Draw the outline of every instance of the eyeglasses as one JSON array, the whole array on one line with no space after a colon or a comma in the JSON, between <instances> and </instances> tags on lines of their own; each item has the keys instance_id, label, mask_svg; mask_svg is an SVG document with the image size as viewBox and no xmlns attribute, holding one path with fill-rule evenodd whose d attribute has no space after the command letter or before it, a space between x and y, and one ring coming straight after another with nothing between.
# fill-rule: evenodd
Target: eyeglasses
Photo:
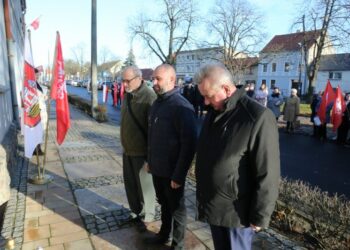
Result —
<instances>
[{"instance_id":1,"label":"eyeglasses","mask_svg":"<svg viewBox=\"0 0 350 250\"><path fill-rule=\"evenodd\" d=\"M130 79L122 79L122 83L127 83L128 84L133 80L139 76L136 76Z\"/></svg>"}]
</instances>

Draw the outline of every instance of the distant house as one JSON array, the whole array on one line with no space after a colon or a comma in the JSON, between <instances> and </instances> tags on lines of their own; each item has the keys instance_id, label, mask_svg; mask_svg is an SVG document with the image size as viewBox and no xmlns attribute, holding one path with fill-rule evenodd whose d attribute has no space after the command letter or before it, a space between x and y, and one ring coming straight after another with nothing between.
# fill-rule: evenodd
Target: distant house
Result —
<instances>
[{"instance_id":1,"label":"distant house","mask_svg":"<svg viewBox=\"0 0 350 250\"><path fill-rule=\"evenodd\" d=\"M258 68L258 79L257 84L265 83L270 88L277 86L281 89L284 95L289 95L292 87L298 89L299 94L306 94L308 87L308 81L305 68L304 59L305 55L309 64L313 58L312 56L315 49L315 42L320 38L320 31L311 31L306 33L301 32L274 36L266 46L262 50L259 55L260 60ZM336 52L327 38L326 41L327 47L322 50L322 55L333 54ZM302 44L304 40L304 34L306 43L307 51L304 52L302 48Z\"/></svg>"},{"instance_id":2,"label":"distant house","mask_svg":"<svg viewBox=\"0 0 350 250\"><path fill-rule=\"evenodd\" d=\"M342 54L335 54L325 55L321 57L320 65L319 70L317 75L316 86L316 91L324 91L325 87L328 80L329 79L334 89L339 85L344 92L350 92L350 53L344 53Z\"/></svg>"},{"instance_id":3,"label":"distant house","mask_svg":"<svg viewBox=\"0 0 350 250\"><path fill-rule=\"evenodd\" d=\"M224 57L223 53L224 47L213 47L211 48L204 48L192 50L182 51L178 53L176 61L176 71L178 80L185 82L188 80L192 79L195 74L201 66L207 63L214 62L224 62ZM238 58L231 61L234 65L233 70L234 80L236 84L240 85L249 82L256 82L258 61L257 57L249 57L243 53L239 53Z\"/></svg>"}]
</instances>

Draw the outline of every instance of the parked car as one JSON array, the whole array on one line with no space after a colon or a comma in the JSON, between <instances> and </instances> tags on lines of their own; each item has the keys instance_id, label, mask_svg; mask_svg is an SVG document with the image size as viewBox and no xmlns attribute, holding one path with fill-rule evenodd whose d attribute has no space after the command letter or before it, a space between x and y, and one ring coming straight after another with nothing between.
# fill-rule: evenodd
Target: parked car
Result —
<instances>
[{"instance_id":1,"label":"parked car","mask_svg":"<svg viewBox=\"0 0 350 250\"><path fill-rule=\"evenodd\" d=\"M78 82L73 80L72 79L71 84L72 86L76 86L77 87L78 86Z\"/></svg>"},{"instance_id":2,"label":"parked car","mask_svg":"<svg viewBox=\"0 0 350 250\"><path fill-rule=\"evenodd\" d=\"M66 85L71 85L72 81L73 80L66 80Z\"/></svg>"}]
</instances>

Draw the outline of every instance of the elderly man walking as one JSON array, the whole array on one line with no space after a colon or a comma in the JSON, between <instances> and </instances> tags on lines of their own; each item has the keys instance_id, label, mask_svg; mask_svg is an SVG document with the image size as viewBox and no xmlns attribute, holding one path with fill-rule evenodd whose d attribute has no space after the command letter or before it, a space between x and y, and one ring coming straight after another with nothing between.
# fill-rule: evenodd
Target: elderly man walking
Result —
<instances>
[{"instance_id":1,"label":"elderly man walking","mask_svg":"<svg viewBox=\"0 0 350 250\"><path fill-rule=\"evenodd\" d=\"M179 89L175 88L176 76L174 68L170 65L166 64L162 64L156 68L153 74L153 87L158 96L157 100L153 103L149 118L149 144L148 159L149 169L152 174L157 198L161 206L161 227L159 232L155 236L145 239L145 242L151 244L162 244L167 242L171 237L172 231L172 249L183 249L186 226L186 210L184 202L184 193L185 179L193 158L195 151L196 135L197 137L195 115L193 106L181 95Z\"/></svg>"},{"instance_id":2,"label":"elderly man walking","mask_svg":"<svg viewBox=\"0 0 350 250\"><path fill-rule=\"evenodd\" d=\"M251 249L252 240L254 232L267 227L277 199L280 174L280 160L278 132L274 116L271 111L247 96L244 88L238 89L234 86L232 74L222 64L209 64L203 66L195 76L195 80L206 104L212 107L206 116L198 142L196 164L198 215L199 220L210 223L214 245L216 250L232 249L236 250Z\"/></svg>"},{"instance_id":3,"label":"elderly man walking","mask_svg":"<svg viewBox=\"0 0 350 250\"><path fill-rule=\"evenodd\" d=\"M152 181L152 176L143 168L147 160L148 120L148 114L151 106L156 97L154 91L142 82L142 73L135 65L125 68L122 74L122 83L127 94L121 109L121 124L120 129L121 141L123 148L123 171L124 183L127 197L131 211L131 220L135 222L139 231L144 231L147 229L143 222L150 222L154 220L155 210L155 193Z\"/></svg>"}]
</instances>

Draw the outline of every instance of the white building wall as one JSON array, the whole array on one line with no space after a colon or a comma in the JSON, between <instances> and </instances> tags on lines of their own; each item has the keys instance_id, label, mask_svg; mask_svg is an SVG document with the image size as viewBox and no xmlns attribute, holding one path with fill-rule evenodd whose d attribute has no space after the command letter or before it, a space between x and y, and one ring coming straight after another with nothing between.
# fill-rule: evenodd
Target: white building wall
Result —
<instances>
[{"instance_id":1,"label":"white building wall","mask_svg":"<svg viewBox=\"0 0 350 250\"><path fill-rule=\"evenodd\" d=\"M10 125L12 122L13 118L10 82L9 78L8 57L7 58L8 53L7 49L5 28L4 11L3 1L0 1L0 60L0 142L1 142L8 130Z\"/></svg>"},{"instance_id":2,"label":"white building wall","mask_svg":"<svg viewBox=\"0 0 350 250\"><path fill-rule=\"evenodd\" d=\"M342 79L330 79L331 84L333 88L335 88L339 85L344 93L350 92L350 68L349 71L332 71L335 72L342 72ZM329 71L319 71L317 75L316 86L316 91L324 91L329 77Z\"/></svg>"},{"instance_id":3,"label":"white building wall","mask_svg":"<svg viewBox=\"0 0 350 250\"><path fill-rule=\"evenodd\" d=\"M299 81L299 77L303 85L302 88L302 95L304 92L304 86L305 70L303 70L303 66L300 74L299 69L299 64L303 62L301 52L284 52L282 53L278 53L260 54L260 62L258 68L257 86L258 88L265 79L267 87L270 89L272 80L276 81L275 82L275 86L280 88L284 96L290 95L290 91L292 87L292 81ZM285 63L289 63L289 71L285 73ZM276 71L272 72L273 63L276 63ZM267 64L267 68L266 72L263 72L264 64Z\"/></svg>"}]
</instances>

